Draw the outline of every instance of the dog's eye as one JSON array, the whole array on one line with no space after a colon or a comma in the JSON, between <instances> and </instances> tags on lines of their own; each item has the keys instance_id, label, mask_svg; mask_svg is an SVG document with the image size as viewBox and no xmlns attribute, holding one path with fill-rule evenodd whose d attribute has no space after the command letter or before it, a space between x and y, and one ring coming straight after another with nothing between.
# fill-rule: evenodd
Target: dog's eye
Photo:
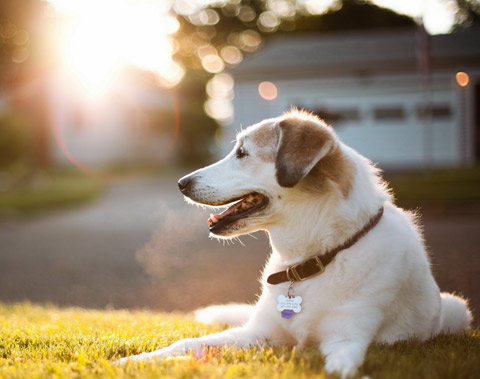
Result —
<instances>
[{"instance_id":1,"label":"dog's eye","mask_svg":"<svg viewBox=\"0 0 480 379\"><path fill-rule=\"evenodd\" d=\"M245 147L241 146L237 149L236 153L236 157L240 159L241 158L245 157L247 154L247 153L244 148Z\"/></svg>"}]
</instances>

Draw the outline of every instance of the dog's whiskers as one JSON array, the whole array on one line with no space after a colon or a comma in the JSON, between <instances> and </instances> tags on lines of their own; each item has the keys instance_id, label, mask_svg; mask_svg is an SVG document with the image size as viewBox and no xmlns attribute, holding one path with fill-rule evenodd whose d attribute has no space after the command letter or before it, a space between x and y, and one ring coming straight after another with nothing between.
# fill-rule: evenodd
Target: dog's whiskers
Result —
<instances>
[{"instance_id":1,"label":"dog's whiskers","mask_svg":"<svg viewBox=\"0 0 480 379\"><path fill-rule=\"evenodd\" d=\"M243 240L242 242L239 236L236 236L235 239L236 240L243 246L246 247L246 246L243 242Z\"/></svg>"}]
</instances>

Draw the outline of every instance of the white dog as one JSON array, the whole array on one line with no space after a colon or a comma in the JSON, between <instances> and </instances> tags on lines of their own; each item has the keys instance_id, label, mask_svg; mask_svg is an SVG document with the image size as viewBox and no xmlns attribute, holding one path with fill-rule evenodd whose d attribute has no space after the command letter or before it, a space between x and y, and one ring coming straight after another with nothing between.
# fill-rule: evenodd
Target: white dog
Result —
<instances>
[{"instance_id":1,"label":"white dog","mask_svg":"<svg viewBox=\"0 0 480 379\"><path fill-rule=\"evenodd\" d=\"M198 353L206 347L232 345L243 348L255 345L278 345L317 346L326 358L326 372L349 376L362 364L368 346L373 341L392 343L412 337L424 340L440 333L461 333L468 330L472 317L465 300L451 294L441 293L431 273L429 261L413 216L394 205L389 192L377 171L368 160L339 141L331 128L319 119L305 112L294 110L277 118L268 119L239 133L234 150L221 161L192 173L179 181L180 191L194 202L214 207L230 205L224 212L209 218L210 231L215 237L228 238L264 229L269 235L272 251L263 273L263 291L255 305L220 306L207 308L199 312L200 319L209 320L243 322L242 326L198 338L185 339L159 350L121 359L126 360L160 359L172 355L190 352Z\"/></svg>"}]
</instances>

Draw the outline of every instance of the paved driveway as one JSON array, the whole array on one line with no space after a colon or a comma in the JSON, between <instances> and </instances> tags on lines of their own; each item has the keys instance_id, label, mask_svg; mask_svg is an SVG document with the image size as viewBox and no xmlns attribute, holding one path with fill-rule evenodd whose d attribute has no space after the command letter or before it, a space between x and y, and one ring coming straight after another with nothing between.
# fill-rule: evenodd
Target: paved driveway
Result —
<instances>
[{"instance_id":1,"label":"paved driveway","mask_svg":"<svg viewBox=\"0 0 480 379\"><path fill-rule=\"evenodd\" d=\"M52 212L30 218L0 219L0 300L11 301L26 299L34 301L97 307L111 306L118 307L159 307L167 309L187 309L230 285L218 286L227 267L236 261L240 264L232 269L240 272L253 261L257 264L251 269L250 283L240 286L248 288L252 294L257 287L256 277L268 250L267 241L257 241L247 237L254 243L247 248L237 244L225 250L221 244L208 238L207 218L208 213L186 204L177 189L176 178L140 178L112 182L103 198L84 207ZM193 283L206 279L203 292L190 291ZM256 249L262 246L259 258L251 249ZM249 255L244 262L238 254ZM225 295L221 300L227 300Z\"/></svg>"},{"instance_id":2,"label":"paved driveway","mask_svg":"<svg viewBox=\"0 0 480 379\"><path fill-rule=\"evenodd\" d=\"M28 300L91 307L145 307L169 310L188 310L213 302L240 301L254 300L259 287L257 278L269 251L268 243L263 233L257 233L255 238L242 236L243 246L238 241L231 245L208 239L207 223L208 212L186 204L176 188L176 178L138 178L112 182L103 198L87 206L54 212L29 218L6 219L0 220L0 301ZM442 290L457 291L471 297L473 306L480 311L480 248L480 210L473 208L426 211L424 219L426 242L432 252L433 268Z\"/></svg>"}]
</instances>

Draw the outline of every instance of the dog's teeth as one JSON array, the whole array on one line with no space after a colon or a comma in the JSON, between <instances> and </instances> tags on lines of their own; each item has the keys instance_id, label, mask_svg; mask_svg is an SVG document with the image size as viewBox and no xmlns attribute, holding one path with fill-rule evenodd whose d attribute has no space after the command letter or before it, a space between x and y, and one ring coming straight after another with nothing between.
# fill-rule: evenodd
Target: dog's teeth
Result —
<instances>
[{"instance_id":1,"label":"dog's teeth","mask_svg":"<svg viewBox=\"0 0 480 379\"><path fill-rule=\"evenodd\" d=\"M212 224L213 224L218 222L219 220L214 216L216 215L210 214L210 219L208 220L212 222Z\"/></svg>"}]
</instances>

